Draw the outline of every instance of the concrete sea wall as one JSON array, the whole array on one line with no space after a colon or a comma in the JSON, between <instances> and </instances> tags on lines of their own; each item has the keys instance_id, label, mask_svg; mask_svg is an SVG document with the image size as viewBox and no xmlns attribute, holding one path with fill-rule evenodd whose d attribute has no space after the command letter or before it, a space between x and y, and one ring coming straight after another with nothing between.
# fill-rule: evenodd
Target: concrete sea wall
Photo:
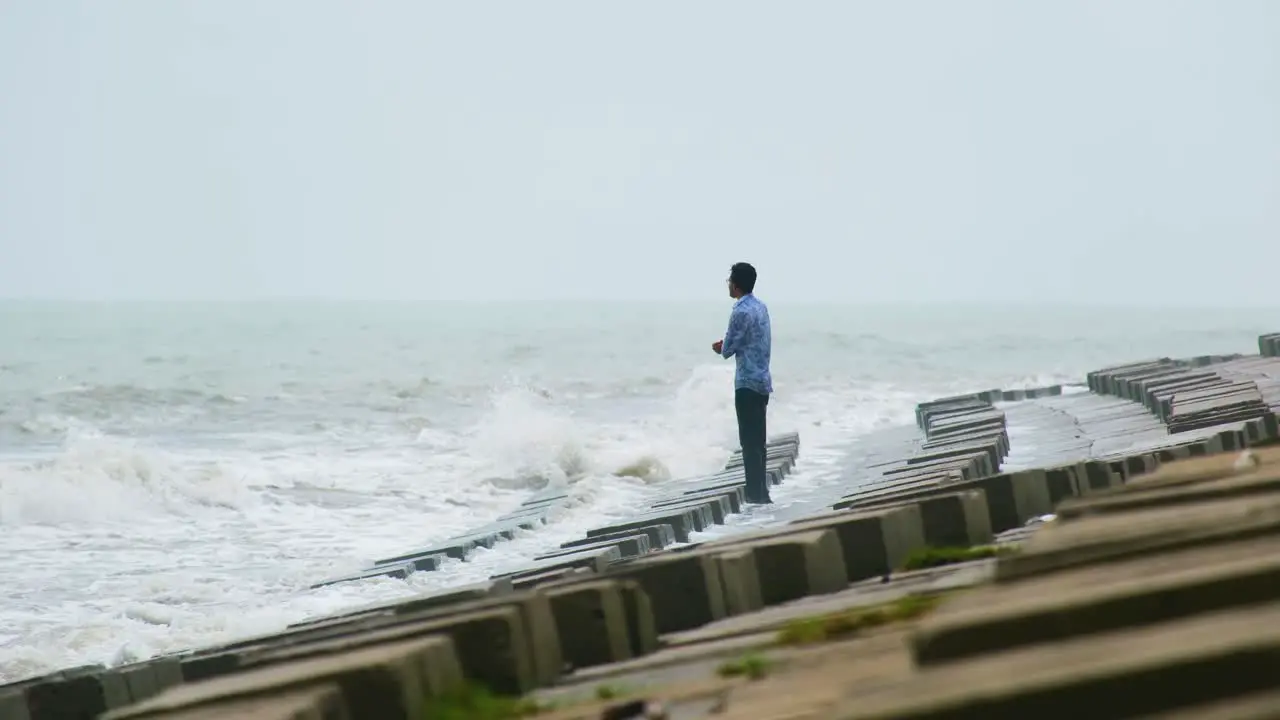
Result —
<instances>
[{"instance_id":1,"label":"concrete sea wall","mask_svg":"<svg viewBox=\"0 0 1280 720\"><path fill-rule=\"evenodd\" d=\"M482 583L302 623L272 634L117 668L83 667L0 687L0 719L292 718L420 720L465 690L537 698L546 717L953 718L1099 717L1280 718L1280 350L1280 334L1259 337L1259 355L1146 360L1095 370L1079 388L988 389L920 404L916 436L869 452L823 504L768 527L700 541L701 533L744 511L742 461L735 453L718 473L669 484L664 495L629 519L604 525L515 571ZM535 494L502 519L446 541L383 559L358 573L317 584L428 571L552 520L565 494L549 489ZM769 438L768 480L780 485L804 459L799 435ZM724 661L751 653L738 673ZM629 688L605 692L605 681Z\"/></svg>"}]
</instances>

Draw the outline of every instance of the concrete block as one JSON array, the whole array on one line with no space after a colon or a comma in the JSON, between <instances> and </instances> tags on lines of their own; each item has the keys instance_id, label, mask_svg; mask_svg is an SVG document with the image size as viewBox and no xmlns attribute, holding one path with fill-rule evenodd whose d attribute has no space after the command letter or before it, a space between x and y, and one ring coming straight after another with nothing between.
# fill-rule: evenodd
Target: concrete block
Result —
<instances>
[{"instance_id":1,"label":"concrete block","mask_svg":"<svg viewBox=\"0 0 1280 720\"><path fill-rule=\"evenodd\" d=\"M617 588L622 600L628 642L632 657L640 657L658 650L659 642L652 609L652 604L643 589L636 582L615 576L607 580ZM557 588L574 586L583 582L601 582L600 578L582 579L570 578L545 585L539 590L544 593Z\"/></svg>"},{"instance_id":2,"label":"concrete block","mask_svg":"<svg viewBox=\"0 0 1280 720\"><path fill-rule=\"evenodd\" d=\"M928 470L944 470L955 469L960 471L963 478L968 479L976 474L982 474L985 457L982 453L973 453L964 456L932 461L926 461L914 464L907 464L884 471L883 475L886 479L901 476L908 476L917 475Z\"/></svg>"},{"instance_id":3,"label":"concrete block","mask_svg":"<svg viewBox=\"0 0 1280 720\"><path fill-rule=\"evenodd\" d=\"M662 549L677 542L674 530L669 524L653 524L621 530L615 533L606 532L570 542L562 543L561 548L568 548L589 546L601 541L630 537L636 534L642 534L647 538L650 549Z\"/></svg>"},{"instance_id":4,"label":"concrete block","mask_svg":"<svg viewBox=\"0 0 1280 720\"><path fill-rule=\"evenodd\" d=\"M730 616L753 612L764 607L764 600L761 593L761 582L755 559L755 553L750 549L729 550L716 553L715 557L721 569L721 583L724 591L726 612Z\"/></svg>"},{"instance_id":5,"label":"concrete block","mask_svg":"<svg viewBox=\"0 0 1280 720\"><path fill-rule=\"evenodd\" d=\"M732 484L745 482L745 473L741 466L727 469L683 483L674 483L673 487L683 486L724 487ZM791 463L789 459L784 458L780 460L766 461L766 474L771 484L776 486L790 471Z\"/></svg>"},{"instance_id":6,"label":"concrete block","mask_svg":"<svg viewBox=\"0 0 1280 720\"><path fill-rule=\"evenodd\" d=\"M980 434L966 436L958 439L942 438L931 440L927 439L920 444L920 450L925 451L952 448L967 445L978 445L985 449L994 447L998 454L992 458L997 464L1007 453L1009 449L1007 432L1002 427Z\"/></svg>"},{"instance_id":7,"label":"concrete block","mask_svg":"<svg viewBox=\"0 0 1280 720\"><path fill-rule=\"evenodd\" d=\"M415 561L407 561L399 563L379 565L345 575L332 578L319 582L310 587L313 589L341 583L382 577L394 579L403 579L413 572L415 567Z\"/></svg>"},{"instance_id":8,"label":"concrete block","mask_svg":"<svg viewBox=\"0 0 1280 720\"><path fill-rule=\"evenodd\" d=\"M1051 506L1055 506L1063 500L1081 494L1077 484L1075 468L1052 467L1044 469L1046 486L1048 491Z\"/></svg>"},{"instance_id":9,"label":"concrete block","mask_svg":"<svg viewBox=\"0 0 1280 720\"><path fill-rule=\"evenodd\" d=\"M181 667L179 659L173 656L162 656L148 662L153 666L157 690L162 691L179 684L183 682Z\"/></svg>"},{"instance_id":10,"label":"concrete block","mask_svg":"<svg viewBox=\"0 0 1280 720\"><path fill-rule=\"evenodd\" d=\"M325 684L281 693L267 697L254 697L217 702L187 710L179 710L161 715L166 720L220 720L224 718L233 718L237 720L354 720L347 710L340 688L332 684Z\"/></svg>"},{"instance_id":11,"label":"concrete block","mask_svg":"<svg viewBox=\"0 0 1280 720\"><path fill-rule=\"evenodd\" d=\"M605 580L553 587L545 590L554 614L564 659L576 668L619 662L630 659L632 652L623 597L616 582Z\"/></svg>"},{"instance_id":12,"label":"concrete block","mask_svg":"<svg viewBox=\"0 0 1280 720\"><path fill-rule=\"evenodd\" d=\"M421 557L440 555L461 560L465 560L470 553L478 546L491 546L494 536L467 536L452 539L430 546L407 552L401 555L375 560L375 566L396 565ZM489 545L483 545L484 541L489 541Z\"/></svg>"},{"instance_id":13,"label":"concrete block","mask_svg":"<svg viewBox=\"0 0 1280 720\"><path fill-rule=\"evenodd\" d=\"M435 636L374 646L354 647L345 652L287 662L171 689L150 700L107 713L106 720L163 717L178 711L189 711L222 703L332 683L340 688L347 709L352 717L385 718L389 720L416 720L422 716L426 696L458 687L463 677L452 643L447 637Z\"/></svg>"},{"instance_id":14,"label":"concrete block","mask_svg":"<svg viewBox=\"0 0 1280 720\"><path fill-rule=\"evenodd\" d=\"M679 506L691 502L704 502L713 503L713 520L718 524L723 524L725 515L741 512L741 508L745 501L745 485L735 485L730 487L713 489L697 492L691 492L657 500L651 506L656 509Z\"/></svg>"},{"instance_id":15,"label":"concrete block","mask_svg":"<svg viewBox=\"0 0 1280 720\"><path fill-rule=\"evenodd\" d=\"M666 501L660 501L651 506L654 511L662 511L668 509L691 508L696 510L698 519L702 525L694 525L699 530L704 530L714 524L723 524L726 517L734 512L728 495L723 493L713 493L690 496L684 496Z\"/></svg>"},{"instance_id":16,"label":"concrete block","mask_svg":"<svg viewBox=\"0 0 1280 720\"><path fill-rule=\"evenodd\" d=\"M1034 469L990 476L972 481L975 488L981 490L988 507L988 517L992 532L1000 532L1020 526L1032 518L1048 513L1053 506L1048 475L1043 469Z\"/></svg>"},{"instance_id":17,"label":"concrete block","mask_svg":"<svg viewBox=\"0 0 1280 720\"><path fill-rule=\"evenodd\" d=\"M978 588L947 603L921 624L911 641L917 664L932 665L1017 648L1175 620L1201 614L1280 600L1280 537L1263 539L1208 547L1054 573L1006 586Z\"/></svg>"},{"instance_id":18,"label":"concrete block","mask_svg":"<svg viewBox=\"0 0 1280 720\"><path fill-rule=\"evenodd\" d=\"M1245 428L1246 441L1249 446L1264 446L1280 442L1280 424L1277 417L1272 411L1258 418L1248 421Z\"/></svg>"},{"instance_id":19,"label":"concrete block","mask_svg":"<svg viewBox=\"0 0 1280 720\"><path fill-rule=\"evenodd\" d=\"M721 571L716 559L704 552L696 550L684 553L663 553L620 562L612 566L607 573L608 579L626 579L635 582L644 592L650 601L656 628L659 634L663 634L696 628L726 616L723 588L720 581Z\"/></svg>"},{"instance_id":20,"label":"concrete block","mask_svg":"<svg viewBox=\"0 0 1280 720\"><path fill-rule=\"evenodd\" d=\"M787 444L770 444L766 443L766 456L773 458L789 457L793 458L798 455L798 446ZM734 450L730 455L729 460L741 460L741 448Z\"/></svg>"},{"instance_id":21,"label":"concrete block","mask_svg":"<svg viewBox=\"0 0 1280 720\"><path fill-rule=\"evenodd\" d=\"M152 697L169 688L182 682L181 670L178 660L172 657L166 658L162 657L115 668L111 672L121 678L125 684L132 702L138 702ZM0 713L0 718L5 717Z\"/></svg>"},{"instance_id":22,"label":"concrete block","mask_svg":"<svg viewBox=\"0 0 1280 720\"><path fill-rule=\"evenodd\" d=\"M1131 493L1154 489L1166 489L1174 486L1199 483L1239 476L1243 474L1255 472L1280 471L1280 448L1257 448L1249 450L1253 467L1244 466L1236 467L1240 459L1239 454L1223 454L1165 462L1156 470L1127 484L1124 492Z\"/></svg>"},{"instance_id":23,"label":"concrete block","mask_svg":"<svg viewBox=\"0 0 1280 720\"><path fill-rule=\"evenodd\" d=\"M728 491L736 489L744 489L745 483L745 476L739 473L733 476L723 477L712 477L689 481L674 483L670 486L673 494L680 494L697 495L718 490Z\"/></svg>"},{"instance_id":24,"label":"concrete block","mask_svg":"<svg viewBox=\"0 0 1280 720\"><path fill-rule=\"evenodd\" d=\"M446 590L426 593L388 603L379 603L362 606L339 614L307 620L288 626L290 630L327 625L360 617L386 614L405 615L443 608L468 602L504 597L511 594L513 587L509 580L492 580L450 588ZM278 633L233 644L227 647L247 646L276 638Z\"/></svg>"},{"instance_id":25,"label":"concrete block","mask_svg":"<svg viewBox=\"0 0 1280 720\"><path fill-rule=\"evenodd\" d=\"M958 418L962 419L987 418L992 416L992 407L989 403L974 399L970 404L922 408L918 406L917 411L917 426L929 437L931 429L944 420Z\"/></svg>"},{"instance_id":26,"label":"concrete block","mask_svg":"<svg viewBox=\"0 0 1280 720\"><path fill-rule=\"evenodd\" d=\"M629 640L633 657L640 657L656 651L659 645L657 630L651 602L647 594L639 584L631 580L615 579L615 583L621 590L626 616Z\"/></svg>"},{"instance_id":27,"label":"concrete block","mask_svg":"<svg viewBox=\"0 0 1280 720\"><path fill-rule=\"evenodd\" d=\"M1167 358L1157 358L1110 367L1091 372L1086 375L1087 384L1092 391L1099 394L1116 395L1116 380L1126 376L1169 367L1172 361Z\"/></svg>"},{"instance_id":28,"label":"concrete block","mask_svg":"<svg viewBox=\"0 0 1280 720\"><path fill-rule=\"evenodd\" d=\"M1280 690L1249 693L1234 697L1185 707L1181 709L1147 716L1147 720L1273 720L1277 719L1276 708L1280 708Z\"/></svg>"},{"instance_id":29,"label":"concrete block","mask_svg":"<svg viewBox=\"0 0 1280 720\"><path fill-rule=\"evenodd\" d=\"M981 393L971 393L967 394L951 396L920 403L916 407L917 413L927 409L943 407L982 407L989 406L991 402L980 399ZM988 396L991 392L997 391L987 391Z\"/></svg>"},{"instance_id":30,"label":"concrete block","mask_svg":"<svg viewBox=\"0 0 1280 720\"><path fill-rule=\"evenodd\" d=\"M514 538L516 533L522 530L533 530L543 525L548 514L557 503L548 501L541 501L535 506L522 506L509 516L475 529L467 534L448 539L436 544L418 549L393 557L377 560L374 567L397 566L407 562L438 555L464 560L477 547L491 548L498 542ZM557 489L551 492L563 492Z\"/></svg>"},{"instance_id":31,"label":"concrete block","mask_svg":"<svg viewBox=\"0 0 1280 720\"><path fill-rule=\"evenodd\" d=\"M1120 459L1107 459L1105 462L1107 467L1113 476L1116 482L1121 485L1128 481L1128 468L1124 460Z\"/></svg>"},{"instance_id":32,"label":"concrete block","mask_svg":"<svg viewBox=\"0 0 1280 720\"><path fill-rule=\"evenodd\" d=\"M767 442L765 448L767 456L777 458L787 457L793 459L798 457L799 449L798 445L789 443L775 443ZM742 456L740 447L731 452L729 457L726 463L731 464L736 461L740 462Z\"/></svg>"},{"instance_id":33,"label":"concrete block","mask_svg":"<svg viewBox=\"0 0 1280 720\"><path fill-rule=\"evenodd\" d=\"M588 579L596 574L590 568L576 567L561 568L535 572L531 574L523 574L512 578L513 586L518 590L524 591L536 589L548 585L568 581Z\"/></svg>"},{"instance_id":34,"label":"concrete block","mask_svg":"<svg viewBox=\"0 0 1280 720\"><path fill-rule=\"evenodd\" d=\"M557 570L569 570L579 568L586 568L596 573L603 572L611 562L621 559L619 548L614 544L591 548L577 548L567 549L557 553L551 553L543 559L534 562L520 569L493 576L494 579L509 578L514 582L520 578Z\"/></svg>"},{"instance_id":35,"label":"concrete block","mask_svg":"<svg viewBox=\"0 0 1280 720\"><path fill-rule=\"evenodd\" d=\"M993 533L1003 532L1022 525L1030 519L1052 511L1050 476L1051 471L1037 469L996 475L962 482L924 482L897 486L888 491L873 491L848 497L835 505L835 509L862 509L920 502L927 499L959 492L981 491L987 506L988 522ZM1067 488L1064 493L1074 493L1074 486L1066 471L1060 471L1059 486Z\"/></svg>"},{"instance_id":36,"label":"concrete block","mask_svg":"<svg viewBox=\"0 0 1280 720\"><path fill-rule=\"evenodd\" d=\"M994 537L985 493L980 490L969 490L924 498L914 503L920 511L925 543L932 547L965 547L990 543Z\"/></svg>"},{"instance_id":37,"label":"concrete block","mask_svg":"<svg viewBox=\"0 0 1280 720\"><path fill-rule=\"evenodd\" d=\"M115 672L124 680L127 687L129 696L133 702L144 700L161 692L156 680L154 667L146 663L137 663L116 668Z\"/></svg>"},{"instance_id":38,"label":"concrete block","mask_svg":"<svg viewBox=\"0 0 1280 720\"><path fill-rule=\"evenodd\" d=\"M813 516L795 521L788 526L788 530L830 529L835 531L840 543L846 570L846 579L851 582L886 576L901 566L910 553L925 546L922 521L919 509L914 504L864 512L858 511L842 511Z\"/></svg>"},{"instance_id":39,"label":"concrete block","mask_svg":"<svg viewBox=\"0 0 1280 720\"><path fill-rule=\"evenodd\" d=\"M1043 527L1028 540L1018 554L1001 557L996 566L996 581L1007 582L1073 567L1104 563L1190 547L1206 546L1280 533L1280 498L1263 495L1088 516Z\"/></svg>"},{"instance_id":40,"label":"concrete block","mask_svg":"<svg viewBox=\"0 0 1280 720\"><path fill-rule=\"evenodd\" d=\"M957 478L926 476L883 485L875 484L868 486L863 490L847 495L831 506L834 511L856 510L861 508L878 507L907 503L916 499L953 491L957 486L967 487L972 483L963 483Z\"/></svg>"},{"instance_id":41,"label":"concrete block","mask_svg":"<svg viewBox=\"0 0 1280 720\"><path fill-rule=\"evenodd\" d=\"M1274 605L1235 613L1213 615L994 655L939 667L863 689L827 715L845 720L975 718L1082 717L1133 718L1280 688L1280 673L1276 673L1276 657L1280 655L1280 608Z\"/></svg>"},{"instance_id":42,"label":"concrete block","mask_svg":"<svg viewBox=\"0 0 1280 720\"><path fill-rule=\"evenodd\" d=\"M21 688L0 688L0 718L7 720L32 720L32 716L28 713L27 701Z\"/></svg>"},{"instance_id":43,"label":"concrete block","mask_svg":"<svg viewBox=\"0 0 1280 720\"><path fill-rule=\"evenodd\" d=\"M1003 418L1003 412L988 404L980 402L976 405L941 407L924 410L926 431L930 429L940 427L944 425L965 426L972 422L985 420Z\"/></svg>"},{"instance_id":44,"label":"concrete block","mask_svg":"<svg viewBox=\"0 0 1280 720\"><path fill-rule=\"evenodd\" d=\"M1127 456L1117 461L1124 465L1123 476L1127 485L1130 479L1146 475L1156 470L1159 466L1159 462L1154 453L1148 453L1136 455Z\"/></svg>"},{"instance_id":45,"label":"concrete block","mask_svg":"<svg viewBox=\"0 0 1280 720\"><path fill-rule=\"evenodd\" d=\"M936 419L927 430L927 437L932 440L943 438L959 439L972 436L983 435L993 432L1004 430L1004 418L1002 413L997 416L971 420L959 421L942 420Z\"/></svg>"},{"instance_id":46,"label":"concrete block","mask_svg":"<svg viewBox=\"0 0 1280 720\"><path fill-rule=\"evenodd\" d=\"M795 463L797 456L796 449L791 447L766 447L766 464L775 464L784 468L783 473L788 473ZM743 461L740 452L733 455L726 463L724 470L731 470L743 468Z\"/></svg>"},{"instance_id":47,"label":"concrete block","mask_svg":"<svg viewBox=\"0 0 1280 720\"><path fill-rule=\"evenodd\" d=\"M1258 339L1259 349L1260 355L1267 357L1280 357L1280 333L1273 333L1260 335Z\"/></svg>"},{"instance_id":48,"label":"concrete block","mask_svg":"<svg viewBox=\"0 0 1280 720\"><path fill-rule=\"evenodd\" d=\"M427 572L437 570L449 557L442 553L430 553L430 554L411 556L406 557L395 563L388 564L393 567L406 564L410 566L412 572ZM375 565L373 569L376 571L388 566L386 565Z\"/></svg>"},{"instance_id":49,"label":"concrete block","mask_svg":"<svg viewBox=\"0 0 1280 720\"><path fill-rule=\"evenodd\" d=\"M1077 492L1081 495L1087 495L1106 490L1122 484L1106 462L1092 460L1079 463L1074 466Z\"/></svg>"},{"instance_id":50,"label":"concrete block","mask_svg":"<svg viewBox=\"0 0 1280 720\"><path fill-rule=\"evenodd\" d=\"M531 671L538 684L548 684L558 678L563 666L554 619L547 599L536 592L510 593L510 582L495 583L498 594L477 596L484 584L390 605L391 610L375 615L358 615L352 619L340 618L312 624L280 633L251 638L182 659L182 671L187 683L236 671L248 662L295 648L303 648L302 653L314 653L316 644L351 637L368 640L384 632L397 639L419 632L425 623L454 637L465 668L486 667L486 656L491 655L495 673L503 673L502 678L526 678ZM513 628L524 635L514 641L503 637ZM507 615L516 614L516 621L508 622ZM451 596L454 602L438 604ZM512 653L526 653L519 657L512 657ZM470 677L477 677L476 672L468 671Z\"/></svg>"},{"instance_id":51,"label":"concrete block","mask_svg":"<svg viewBox=\"0 0 1280 720\"><path fill-rule=\"evenodd\" d=\"M715 518L719 515L723 519L724 505L717 499L715 500L692 500L659 508L650 508L651 513L662 513L670 511L687 511L692 519L692 531L702 531L718 523Z\"/></svg>"},{"instance_id":52,"label":"concrete block","mask_svg":"<svg viewBox=\"0 0 1280 720\"><path fill-rule=\"evenodd\" d=\"M1214 454L1238 451L1246 447L1246 439L1244 430L1222 430L1214 435L1211 439L1211 444L1209 454Z\"/></svg>"},{"instance_id":53,"label":"concrete block","mask_svg":"<svg viewBox=\"0 0 1280 720\"><path fill-rule=\"evenodd\" d=\"M559 679L563 666L563 660L557 637L553 614L548 601L539 593L526 591L507 595L497 594L485 599L471 602L470 607L480 608L514 606L520 613L521 625L526 633L526 644L531 650L533 672L537 685L548 685ZM457 605L435 609L416 617L439 617L451 612L464 612L467 606Z\"/></svg>"},{"instance_id":54,"label":"concrete block","mask_svg":"<svg viewBox=\"0 0 1280 720\"><path fill-rule=\"evenodd\" d=\"M614 535L624 531L632 531L658 524L671 526L677 542L688 542L690 533L696 530L696 523L701 521L694 518L695 512L687 508L677 508L653 511L635 518L614 523L587 531L586 537L591 538L609 535Z\"/></svg>"},{"instance_id":55,"label":"concrete block","mask_svg":"<svg viewBox=\"0 0 1280 720\"><path fill-rule=\"evenodd\" d=\"M1177 471L1180 464L1195 464L1199 466L1186 468L1180 473L1151 478L1145 482L1136 481L1124 491L1093 496L1063 503L1057 510L1058 517L1065 521L1093 515L1128 512L1145 509L1210 501L1280 493L1280 467L1273 463L1262 467L1237 470L1232 466L1223 466L1224 475L1209 474L1219 456L1174 463L1169 469Z\"/></svg>"},{"instance_id":56,"label":"concrete block","mask_svg":"<svg viewBox=\"0 0 1280 720\"><path fill-rule=\"evenodd\" d=\"M1199 452L1193 452L1196 443L1189 443L1176 446L1158 449L1155 454L1159 463L1170 463L1180 460L1187 459L1192 457L1205 455L1202 444Z\"/></svg>"},{"instance_id":57,"label":"concrete block","mask_svg":"<svg viewBox=\"0 0 1280 720\"><path fill-rule=\"evenodd\" d=\"M813 595L829 594L845 589L848 585L843 554L837 533L830 529L814 529L745 543L744 548L753 551L759 581L761 598L765 605L773 605Z\"/></svg>"},{"instance_id":58,"label":"concrete block","mask_svg":"<svg viewBox=\"0 0 1280 720\"><path fill-rule=\"evenodd\" d=\"M21 694L30 720L54 720L64 718L96 717L106 711L127 706L132 702L126 678L117 672L99 667L73 669L29 680L9 688L8 694ZM17 705L16 700L9 700L10 705Z\"/></svg>"},{"instance_id":59,"label":"concrete block","mask_svg":"<svg viewBox=\"0 0 1280 720\"><path fill-rule=\"evenodd\" d=\"M992 403L1000 399L1002 392L999 388L980 392L975 394L976 399L988 404Z\"/></svg>"},{"instance_id":60,"label":"concrete block","mask_svg":"<svg viewBox=\"0 0 1280 720\"><path fill-rule=\"evenodd\" d=\"M1062 395L1062 386L1059 384L1042 387L1026 389L1024 392L1027 399L1033 399Z\"/></svg>"},{"instance_id":61,"label":"concrete block","mask_svg":"<svg viewBox=\"0 0 1280 720\"><path fill-rule=\"evenodd\" d=\"M735 496L741 500L745 495L745 476L738 477L686 482L671 485L672 493L661 500L669 500L683 496L693 498L708 494L724 493Z\"/></svg>"},{"instance_id":62,"label":"concrete block","mask_svg":"<svg viewBox=\"0 0 1280 720\"><path fill-rule=\"evenodd\" d=\"M537 685L539 668L535 656L551 651L560 656L553 615L548 628L526 628L519 606L498 606L478 609L458 614L407 616L390 623L343 626L302 638L292 638L290 642L258 648L250 648L239 652L239 667L243 670L281 664L292 664L311 659L351 655L361 650L381 645L407 642L430 636L446 637L452 640L452 653L466 677L484 683L495 692L517 694L527 692ZM529 640L533 633L550 631L544 638L545 645L532 648ZM546 597L537 599L547 604Z\"/></svg>"},{"instance_id":63,"label":"concrete block","mask_svg":"<svg viewBox=\"0 0 1280 720\"><path fill-rule=\"evenodd\" d=\"M915 455L905 459L906 464L911 465L949 458L967 458L976 455L986 456L988 462L988 466L994 468L998 466L1001 459L995 442L976 441L959 443L926 449Z\"/></svg>"},{"instance_id":64,"label":"concrete block","mask_svg":"<svg viewBox=\"0 0 1280 720\"><path fill-rule=\"evenodd\" d=\"M952 474L950 470L928 470L917 474L885 477L879 481L873 482L848 495L835 504L836 509L855 506L866 501L879 501L885 499L893 499L898 496L951 484L963 482L958 473Z\"/></svg>"},{"instance_id":65,"label":"concrete block","mask_svg":"<svg viewBox=\"0 0 1280 720\"><path fill-rule=\"evenodd\" d=\"M641 533L636 533L609 538L589 539L568 547L562 545L562 549L570 552L585 551L614 547L618 550L620 558L636 557L650 552L649 536ZM535 561L543 560L562 555L564 552L553 552L534 557Z\"/></svg>"}]
</instances>

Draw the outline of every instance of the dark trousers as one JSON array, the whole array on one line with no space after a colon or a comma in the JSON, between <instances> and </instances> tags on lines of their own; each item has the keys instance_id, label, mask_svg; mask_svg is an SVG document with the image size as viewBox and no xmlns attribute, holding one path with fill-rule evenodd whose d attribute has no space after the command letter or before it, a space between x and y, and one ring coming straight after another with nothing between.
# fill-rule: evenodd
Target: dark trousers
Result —
<instances>
[{"instance_id":1,"label":"dark trousers","mask_svg":"<svg viewBox=\"0 0 1280 720\"><path fill-rule=\"evenodd\" d=\"M758 503L766 503L771 502L768 483L765 473L766 443L766 413L769 396L748 389L736 389L735 394L735 404L745 477L745 494L747 502Z\"/></svg>"}]
</instances>

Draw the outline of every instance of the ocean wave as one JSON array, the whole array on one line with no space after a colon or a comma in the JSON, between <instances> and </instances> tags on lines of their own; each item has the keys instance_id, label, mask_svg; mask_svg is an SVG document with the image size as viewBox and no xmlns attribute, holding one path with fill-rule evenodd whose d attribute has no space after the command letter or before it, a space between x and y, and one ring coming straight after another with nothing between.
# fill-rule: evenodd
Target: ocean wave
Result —
<instances>
[{"instance_id":1,"label":"ocean wave","mask_svg":"<svg viewBox=\"0 0 1280 720\"><path fill-rule=\"evenodd\" d=\"M57 454L40 462L0 462L0 522L16 547L111 535L93 562L78 545L57 553L66 582L52 589L14 553L11 568L31 596L69 604L90 583L103 610L67 616L46 633L49 619L10 612L2 620L24 631L18 646L0 649L0 676L82 662L118 662L276 628L287 622L376 599L456 583L505 569L580 533L605 518L624 515L667 482L716 470L736 445L732 363L706 363L640 404L585 408L571 397L513 377L476 399L477 414L465 424L427 422L434 408L427 403L359 438L322 435L300 444L267 442L260 451L234 445L215 457L210 446L164 447L83 429L70 429ZM802 431L806 461L838 456L837 448L869 430L911 422L914 403L932 397L938 389L864 382L851 375L794 380L781 376L770 409L770 432ZM511 510L534 489L562 483L570 496L552 523L461 563L403 581L386 580L302 593L309 582L475 528Z\"/></svg>"},{"instance_id":2,"label":"ocean wave","mask_svg":"<svg viewBox=\"0 0 1280 720\"><path fill-rule=\"evenodd\" d=\"M83 384L44 390L30 394L23 403L29 413L67 416L94 423L108 423L130 418L187 416L226 411L250 403L248 395L229 390L205 387L153 387L129 383L110 383L106 384Z\"/></svg>"},{"instance_id":3,"label":"ocean wave","mask_svg":"<svg viewBox=\"0 0 1280 720\"><path fill-rule=\"evenodd\" d=\"M0 464L0 525L46 524L55 525L124 520L156 512L186 514L204 508L236 508L253 501L254 494L246 485L245 478L223 463L183 458L127 439L105 435L92 430L72 428L57 455L47 459Z\"/></svg>"},{"instance_id":4,"label":"ocean wave","mask_svg":"<svg viewBox=\"0 0 1280 720\"><path fill-rule=\"evenodd\" d=\"M669 400L648 417L605 420L579 417L567 406L539 388L513 381L493 391L487 411L466 436L465 452L486 460L486 476L503 487L540 487L550 483L572 484L588 477L626 477L657 483L679 474L694 474L714 466L736 443L736 427L732 402L732 368L723 365L696 367Z\"/></svg>"}]
</instances>

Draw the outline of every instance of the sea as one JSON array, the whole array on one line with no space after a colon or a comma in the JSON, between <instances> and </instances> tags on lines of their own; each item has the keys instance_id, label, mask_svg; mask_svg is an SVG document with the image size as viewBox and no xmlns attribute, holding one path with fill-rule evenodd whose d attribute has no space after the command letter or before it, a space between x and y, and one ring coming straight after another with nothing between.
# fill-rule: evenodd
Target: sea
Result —
<instances>
[{"instance_id":1,"label":"sea","mask_svg":"<svg viewBox=\"0 0 1280 720\"><path fill-rule=\"evenodd\" d=\"M709 348L724 332L727 302L365 303L350 302L96 303L6 301L0 310L0 682L89 663L118 664L284 628L287 624L363 605L473 582L518 566L597 525L632 514L670 482L715 471L736 446L731 363ZM774 395L769 408L769 432L800 432L802 462L773 496L781 509L812 491L860 482L846 471L850 445L880 432L911 425L915 403L958 392L1080 382L1091 368L1149 357L1256 351L1256 335L1280 328L1275 310L948 305L870 306L772 303ZM313 583L481 526L515 507L533 490L555 484L568 487L571 500L547 525L434 571L309 589Z\"/></svg>"}]
</instances>

